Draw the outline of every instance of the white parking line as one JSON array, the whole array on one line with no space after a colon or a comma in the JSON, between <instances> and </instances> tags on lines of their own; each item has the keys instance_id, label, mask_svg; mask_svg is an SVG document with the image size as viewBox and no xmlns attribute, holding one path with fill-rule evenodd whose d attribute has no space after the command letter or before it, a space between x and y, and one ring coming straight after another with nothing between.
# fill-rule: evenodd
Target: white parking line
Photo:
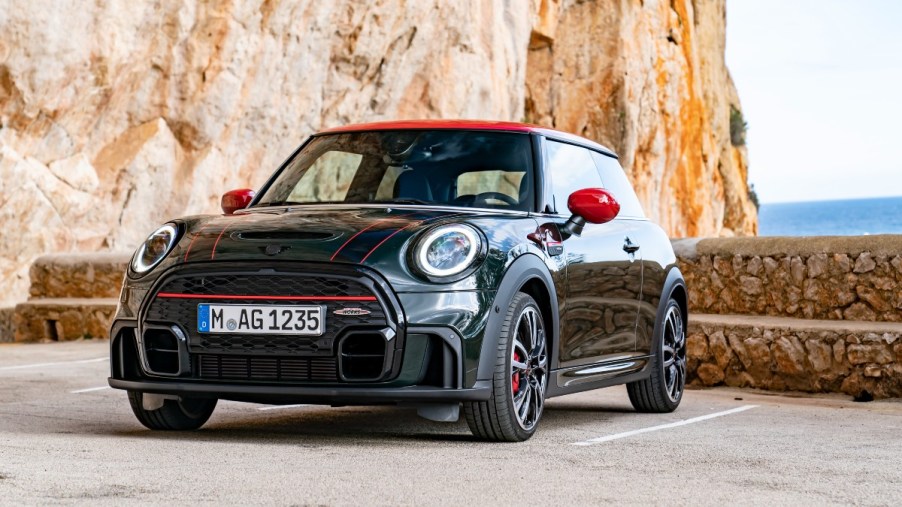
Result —
<instances>
[{"instance_id":1,"label":"white parking line","mask_svg":"<svg viewBox=\"0 0 902 507\"><path fill-rule=\"evenodd\" d=\"M110 389L110 386L100 386L102 387L98 387L82 389L78 390L70 391L71 394L78 394L99 391L109 389Z\"/></svg>"},{"instance_id":2,"label":"white parking line","mask_svg":"<svg viewBox=\"0 0 902 507\"><path fill-rule=\"evenodd\" d=\"M41 363L11 366L0 367L0 371L4 371L34 368L53 366L76 364L81 364L99 362L108 360L108 357L102 357L93 359L68 361Z\"/></svg>"},{"instance_id":3,"label":"white parking line","mask_svg":"<svg viewBox=\"0 0 902 507\"><path fill-rule=\"evenodd\" d=\"M292 405L284 405L270 406L258 408L259 411L265 411L283 409L303 407L310 406L306 404L294 404Z\"/></svg>"},{"instance_id":4,"label":"white parking line","mask_svg":"<svg viewBox=\"0 0 902 507\"><path fill-rule=\"evenodd\" d=\"M579 442L572 443L571 445L583 446L587 446L619 439L650 432L678 427L708 420L745 411L757 407L757 405L746 405L737 408L675 422L656 426L599 437Z\"/></svg>"}]
</instances>

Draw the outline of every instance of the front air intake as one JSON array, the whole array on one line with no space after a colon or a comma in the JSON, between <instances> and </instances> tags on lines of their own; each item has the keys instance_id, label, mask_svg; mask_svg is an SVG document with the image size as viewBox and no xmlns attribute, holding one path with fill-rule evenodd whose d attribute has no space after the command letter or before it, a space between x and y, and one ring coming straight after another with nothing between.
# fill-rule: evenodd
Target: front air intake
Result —
<instances>
[{"instance_id":1,"label":"front air intake","mask_svg":"<svg viewBox=\"0 0 902 507\"><path fill-rule=\"evenodd\" d=\"M380 380L386 372L386 361L387 341L381 332L355 332L346 336L339 344L339 359L340 373L343 380L350 381L373 381Z\"/></svg>"},{"instance_id":2,"label":"front air intake","mask_svg":"<svg viewBox=\"0 0 902 507\"><path fill-rule=\"evenodd\" d=\"M305 381L326 382L334 382L338 380L336 362L334 358L290 357L272 357L238 356L201 354L197 356L197 370L200 378L204 379L223 380L287 382Z\"/></svg>"},{"instance_id":3,"label":"front air intake","mask_svg":"<svg viewBox=\"0 0 902 507\"><path fill-rule=\"evenodd\" d=\"M180 373L180 366L179 359L180 353L178 339L172 331L164 328L152 328L144 330L143 341L148 368L154 373L169 375L176 375Z\"/></svg>"}]
</instances>

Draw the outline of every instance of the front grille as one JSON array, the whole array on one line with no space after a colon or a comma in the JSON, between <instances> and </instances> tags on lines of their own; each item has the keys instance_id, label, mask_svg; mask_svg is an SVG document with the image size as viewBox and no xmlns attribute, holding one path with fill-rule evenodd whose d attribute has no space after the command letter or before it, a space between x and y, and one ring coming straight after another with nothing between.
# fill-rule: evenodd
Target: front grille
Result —
<instances>
[{"instance_id":1,"label":"front grille","mask_svg":"<svg viewBox=\"0 0 902 507\"><path fill-rule=\"evenodd\" d=\"M236 294L249 295L271 295L288 296L301 294L313 296L368 296L372 295L366 286L354 280L329 276L276 273L271 270L252 273L218 274L181 276L173 278L159 291L204 295Z\"/></svg>"},{"instance_id":2,"label":"front grille","mask_svg":"<svg viewBox=\"0 0 902 507\"><path fill-rule=\"evenodd\" d=\"M338 370L335 358L279 358L230 356L201 354L197 356L197 361L199 376L203 379L251 381L310 381L333 382L338 381Z\"/></svg>"},{"instance_id":3,"label":"front grille","mask_svg":"<svg viewBox=\"0 0 902 507\"><path fill-rule=\"evenodd\" d=\"M225 300L197 298L187 299L157 297L153 299L144 314L144 321L178 325L187 333L189 353L196 354L251 356L300 356L333 357L335 353L335 340L350 330L382 329L390 325L380 301L331 300L338 297L372 297L377 295L360 277L279 271L270 268L248 271L246 267L241 272L227 273L222 272L177 274L169 278L159 287L158 292L197 296L239 296ZM325 299L305 301L271 301L280 305L323 305L326 324L323 336L308 336L199 333L197 329L197 304L268 304L267 300L241 298L240 296L301 296ZM360 309L370 313L356 316L354 311L346 315L335 315L335 311L342 309Z\"/></svg>"},{"instance_id":4,"label":"front grille","mask_svg":"<svg viewBox=\"0 0 902 507\"><path fill-rule=\"evenodd\" d=\"M283 335L267 335L257 336L226 334L222 335L216 334L200 334L197 339L192 341L192 350L207 352L253 354L260 355L264 354L281 355L315 355L319 353L329 353L328 349L320 350L316 342L320 337L310 337Z\"/></svg>"}]
</instances>

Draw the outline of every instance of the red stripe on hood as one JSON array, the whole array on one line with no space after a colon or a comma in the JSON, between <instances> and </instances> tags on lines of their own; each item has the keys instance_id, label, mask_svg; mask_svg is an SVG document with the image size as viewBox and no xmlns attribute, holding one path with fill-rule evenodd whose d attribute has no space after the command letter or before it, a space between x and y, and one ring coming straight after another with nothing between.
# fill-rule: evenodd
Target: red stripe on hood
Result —
<instances>
[{"instance_id":1,"label":"red stripe on hood","mask_svg":"<svg viewBox=\"0 0 902 507\"><path fill-rule=\"evenodd\" d=\"M375 221L368 226L353 235L335 251L335 253L331 256L330 261L333 261L337 257L341 250L345 248L349 244L357 237L364 232L371 229L380 223L402 218L418 213L419 212L414 212L394 217L388 217L381 219Z\"/></svg>"},{"instance_id":2,"label":"red stripe on hood","mask_svg":"<svg viewBox=\"0 0 902 507\"><path fill-rule=\"evenodd\" d=\"M211 255L210 259L213 260L215 256L216 249L222 237L228 228L235 223L235 221L252 216L248 214L246 215L242 215L236 218L231 222L225 225L216 240L211 251Z\"/></svg>"},{"instance_id":3,"label":"red stripe on hood","mask_svg":"<svg viewBox=\"0 0 902 507\"><path fill-rule=\"evenodd\" d=\"M184 257L183 262L187 262L190 252L195 242L205 229L209 226L209 221L201 227L192 239L187 249Z\"/></svg>"},{"instance_id":4,"label":"red stripe on hood","mask_svg":"<svg viewBox=\"0 0 902 507\"><path fill-rule=\"evenodd\" d=\"M360 261L361 264L383 244L397 234L411 227L421 225L430 221L457 217L465 215L463 212L458 214L449 215L438 217L434 217L414 222L397 230L385 238L373 247Z\"/></svg>"}]
</instances>

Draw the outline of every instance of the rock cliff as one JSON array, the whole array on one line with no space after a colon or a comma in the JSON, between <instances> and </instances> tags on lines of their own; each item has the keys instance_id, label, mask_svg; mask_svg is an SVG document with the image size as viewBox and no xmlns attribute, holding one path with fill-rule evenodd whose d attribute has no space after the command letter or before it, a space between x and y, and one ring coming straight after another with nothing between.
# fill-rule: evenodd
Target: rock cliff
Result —
<instances>
[{"instance_id":1,"label":"rock cliff","mask_svg":"<svg viewBox=\"0 0 902 507\"><path fill-rule=\"evenodd\" d=\"M651 216L675 236L755 234L757 217L746 192L746 152L729 144L729 110L739 104L724 63L725 0L619 1L496 0L442 1L334 1L114 2L70 3L0 0L0 222L4 227L0 251L0 304L25 299L29 264L43 252L131 249L156 225L178 215L217 211L219 194L232 187L259 185L305 136L319 128L351 122L414 117L452 117L527 120L585 135L617 149Z\"/></svg>"},{"instance_id":2,"label":"rock cliff","mask_svg":"<svg viewBox=\"0 0 902 507\"><path fill-rule=\"evenodd\" d=\"M747 155L744 147L730 144L730 108L739 109L739 99L725 64L725 1L713 0L631 1L617 0L574 2L543 0L531 33L527 59L525 116L531 121L589 137L616 149L642 200L647 213L674 237L750 235L757 234L757 211L749 199L747 183Z\"/></svg>"}]
</instances>

